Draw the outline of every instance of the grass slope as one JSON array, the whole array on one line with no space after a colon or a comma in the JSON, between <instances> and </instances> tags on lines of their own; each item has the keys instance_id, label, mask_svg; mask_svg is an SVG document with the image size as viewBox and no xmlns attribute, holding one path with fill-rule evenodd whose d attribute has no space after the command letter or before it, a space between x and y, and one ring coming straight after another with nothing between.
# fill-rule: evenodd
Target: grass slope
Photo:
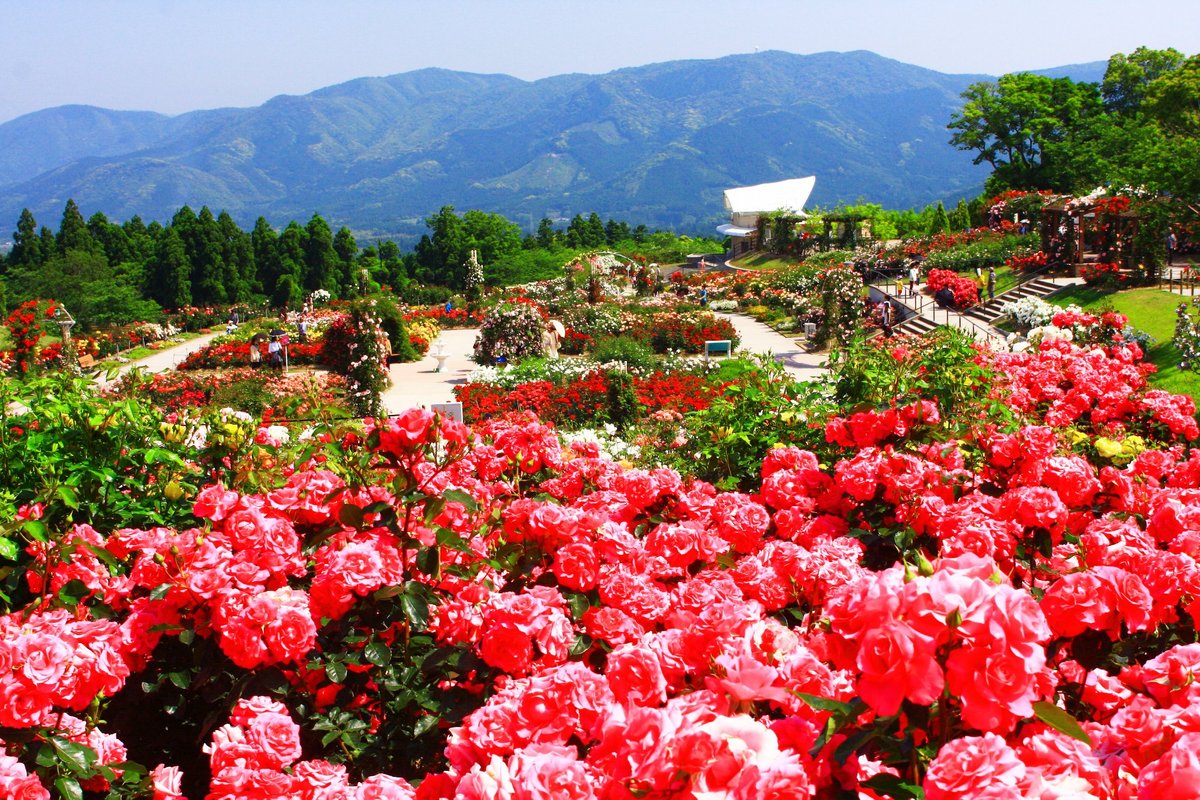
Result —
<instances>
[{"instance_id":1,"label":"grass slope","mask_svg":"<svg viewBox=\"0 0 1200 800\"><path fill-rule=\"evenodd\" d=\"M1172 343L1176 319L1176 309L1180 303L1191 299L1156 288L1143 288L1114 292L1106 292L1080 285L1059 293L1049 299L1057 305L1065 307L1073 304L1092 312L1111 309L1128 316L1131 326L1149 333L1155 340L1148 350L1146 359L1158 367L1158 372L1150 377L1151 386L1175 393L1186 394L1200 399L1200 373L1179 369L1180 353Z\"/></svg>"}]
</instances>

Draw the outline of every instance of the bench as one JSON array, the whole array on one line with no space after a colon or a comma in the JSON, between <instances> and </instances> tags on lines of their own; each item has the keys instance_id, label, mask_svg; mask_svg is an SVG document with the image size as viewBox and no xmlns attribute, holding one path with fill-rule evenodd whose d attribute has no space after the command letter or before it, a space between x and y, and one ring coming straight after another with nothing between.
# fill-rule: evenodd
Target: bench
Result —
<instances>
[{"instance_id":1,"label":"bench","mask_svg":"<svg viewBox=\"0 0 1200 800\"><path fill-rule=\"evenodd\" d=\"M96 365L96 360L91 354L85 354L78 357L78 361L77 362L80 369L90 369Z\"/></svg>"},{"instance_id":2,"label":"bench","mask_svg":"<svg viewBox=\"0 0 1200 800\"><path fill-rule=\"evenodd\" d=\"M731 356L732 352L732 345L731 340L707 340L704 344L704 357L706 361L712 356L717 355Z\"/></svg>"}]
</instances>

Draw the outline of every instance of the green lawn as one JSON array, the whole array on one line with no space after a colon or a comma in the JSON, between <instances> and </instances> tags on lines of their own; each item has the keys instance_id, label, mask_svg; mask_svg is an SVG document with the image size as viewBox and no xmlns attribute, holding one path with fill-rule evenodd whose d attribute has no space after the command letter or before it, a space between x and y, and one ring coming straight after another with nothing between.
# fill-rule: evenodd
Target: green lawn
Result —
<instances>
[{"instance_id":1,"label":"green lawn","mask_svg":"<svg viewBox=\"0 0 1200 800\"><path fill-rule=\"evenodd\" d=\"M1147 352L1147 360L1158 366L1158 372L1150 377L1150 382L1154 387L1200 399L1200 374L1179 368L1180 354L1171 341L1174 334L1177 306L1184 301L1190 301L1190 297L1182 297L1157 288L1143 288L1114 292L1106 292L1083 286L1069 288L1049 299L1060 307L1075 304L1088 311L1115 310L1129 317L1131 326L1149 333L1155 340Z\"/></svg>"},{"instance_id":2,"label":"green lawn","mask_svg":"<svg viewBox=\"0 0 1200 800\"><path fill-rule=\"evenodd\" d=\"M731 263L739 267L758 270L774 270L794 266L801 262L795 259L761 252L757 252L750 256L732 260Z\"/></svg>"}]
</instances>

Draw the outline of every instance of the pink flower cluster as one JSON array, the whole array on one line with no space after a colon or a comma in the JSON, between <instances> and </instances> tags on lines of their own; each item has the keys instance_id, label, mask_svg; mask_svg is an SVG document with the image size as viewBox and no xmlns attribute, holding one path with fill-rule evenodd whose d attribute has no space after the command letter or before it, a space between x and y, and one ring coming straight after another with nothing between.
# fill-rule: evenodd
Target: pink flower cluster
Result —
<instances>
[{"instance_id":1,"label":"pink flower cluster","mask_svg":"<svg viewBox=\"0 0 1200 800\"><path fill-rule=\"evenodd\" d=\"M279 798L294 798L298 800L411 800L414 796L413 788L403 779L385 775L375 775L356 785L351 785L345 766L322 760L301 761L300 729L282 704L265 697L253 697L239 701L231 713L229 723L216 730L204 751L209 754L213 778L207 800L235 800ZM179 797L179 775L163 770L157 775L155 800L174 800Z\"/></svg>"},{"instance_id":2,"label":"pink flower cluster","mask_svg":"<svg viewBox=\"0 0 1200 800\"><path fill-rule=\"evenodd\" d=\"M296 465L273 490L247 495L210 485L196 499L197 529L98 532L80 525L55 548L37 545L29 583L39 596L82 584L90 594L71 612L38 608L0 622L0 725L51 728L85 739L109 764L124 760L123 748L64 713L117 690L147 663L160 639L186 631L213 640L236 669L285 668L293 679L319 655L322 635L385 591L416 582L438 600L429 610L432 639L483 666L446 681L478 692L478 706L447 733L445 768L413 786L387 775L359 777L304 735L282 702L242 698L206 748L213 771L209 798L462 798L472 800L879 797L876 781L890 777L923 787L928 798L1168 798L1197 796L1200 714L1200 645L1188 643L1200 612L1200 453L1184 446L1198 435L1186 401L1148 391L1132 351L1055 345L1024 356L979 354L998 370L994 390L1019 416L1007 427L982 418L962 441L944 441L940 410L930 400L828 420L829 457L785 446L767 453L756 493L724 492L666 469L635 469L561 446L553 430L530 419L491 422L472 431L417 409L344 442L378 473L374 484L355 489L315 461ZM1122 467L1103 461L1080 431L1146 439ZM320 668L281 693L298 706L320 705L332 684ZM0 784L44 798L29 761L1 760ZM153 771L156 798L179 798L179 771L164 764ZM417 569L418 552L438 548L438 569ZM523 553L522 567L504 567L502 554ZM382 509L408 514L385 524Z\"/></svg>"}]
</instances>

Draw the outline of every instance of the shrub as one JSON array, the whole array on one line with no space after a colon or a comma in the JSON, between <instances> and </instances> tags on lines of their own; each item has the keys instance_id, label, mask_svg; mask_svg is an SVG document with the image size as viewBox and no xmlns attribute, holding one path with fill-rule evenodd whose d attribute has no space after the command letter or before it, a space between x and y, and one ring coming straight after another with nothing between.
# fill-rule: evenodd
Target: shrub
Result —
<instances>
[{"instance_id":1,"label":"shrub","mask_svg":"<svg viewBox=\"0 0 1200 800\"><path fill-rule=\"evenodd\" d=\"M537 307L527 302L507 302L496 306L487 312L482 323L479 336L475 342L473 359L478 363L486 365L495 363L500 358L512 364L524 358L543 355L542 338L545 322Z\"/></svg>"},{"instance_id":2,"label":"shrub","mask_svg":"<svg viewBox=\"0 0 1200 800\"><path fill-rule=\"evenodd\" d=\"M934 269L929 271L927 278L927 286L930 292L936 295L942 288L948 287L953 295L955 308L965 308L975 304L979 301L979 287L976 281L952 271Z\"/></svg>"},{"instance_id":3,"label":"shrub","mask_svg":"<svg viewBox=\"0 0 1200 800\"><path fill-rule=\"evenodd\" d=\"M421 356L411 341L403 314L393 299L385 295L379 295L371 298L373 312L388 339L389 351L394 360L409 362L419 360ZM425 339L425 346L427 350L429 340Z\"/></svg>"},{"instance_id":4,"label":"shrub","mask_svg":"<svg viewBox=\"0 0 1200 800\"><path fill-rule=\"evenodd\" d=\"M1038 250L1039 244L1036 236L1023 236L1009 235L1001 237L990 235L983 238L939 250L931 250L925 258L925 266L930 269L941 269L959 272L969 272L979 269L985 270L991 267L999 267L1011 258L1018 257L1023 258L1035 254Z\"/></svg>"},{"instance_id":5,"label":"shrub","mask_svg":"<svg viewBox=\"0 0 1200 800\"><path fill-rule=\"evenodd\" d=\"M655 363L655 354L647 344L632 337L620 336L622 337L609 337L598 341L592 353L592 357L598 362L604 363L619 362L640 370L652 370Z\"/></svg>"},{"instance_id":6,"label":"shrub","mask_svg":"<svg viewBox=\"0 0 1200 800\"><path fill-rule=\"evenodd\" d=\"M324 355L327 367L347 377L348 399L353 412L361 416L377 416L382 410L380 395L389 381L387 360L389 343L378 318L373 316L373 302L354 303L347 314L332 323L326 333Z\"/></svg>"}]
</instances>

